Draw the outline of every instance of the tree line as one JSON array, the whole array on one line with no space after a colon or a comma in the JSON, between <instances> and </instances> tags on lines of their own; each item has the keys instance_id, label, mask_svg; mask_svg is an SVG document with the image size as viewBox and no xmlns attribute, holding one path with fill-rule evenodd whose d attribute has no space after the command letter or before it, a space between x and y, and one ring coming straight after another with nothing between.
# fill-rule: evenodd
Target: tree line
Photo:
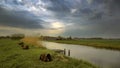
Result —
<instances>
[{"instance_id":1,"label":"tree line","mask_svg":"<svg viewBox=\"0 0 120 68\"><path fill-rule=\"evenodd\" d=\"M11 34L13 35L5 36L0 36L0 39L8 39L19 40L25 37L25 35L23 34Z\"/></svg>"}]
</instances>

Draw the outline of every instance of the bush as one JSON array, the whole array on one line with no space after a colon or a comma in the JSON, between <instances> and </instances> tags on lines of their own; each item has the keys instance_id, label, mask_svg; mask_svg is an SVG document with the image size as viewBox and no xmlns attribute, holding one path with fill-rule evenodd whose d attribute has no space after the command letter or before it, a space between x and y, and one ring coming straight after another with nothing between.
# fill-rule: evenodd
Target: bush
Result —
<instances>
[{"instance_id":1,"label":"bush","mask_svg":"<svg viewBox=\"0 0 120 68\"><path fill-rule=\"evenodd\" d=\"M19 40L25 37L25 35L23 34L13 34L12 36L11 34L11 39L15 40Z\"/></svg>"}]
</instances>

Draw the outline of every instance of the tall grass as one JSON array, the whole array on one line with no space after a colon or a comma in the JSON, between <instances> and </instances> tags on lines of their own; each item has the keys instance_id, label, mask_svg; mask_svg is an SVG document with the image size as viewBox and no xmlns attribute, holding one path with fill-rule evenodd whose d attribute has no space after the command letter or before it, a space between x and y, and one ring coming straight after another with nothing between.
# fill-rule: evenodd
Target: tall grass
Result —
<instances>
[{"instance_id":1,"label":"tall grass","mask_svg":"<svg viewBox=\"0 0 120 68\"><path fill-rule=\"evenodd\" d=\"M26 37L22 39L21 40L21 41L28 45L33 45L37 47L43 47L42 44L41 40L37 37L28 36L30 37Z\"/></svg>"}]
</instances>

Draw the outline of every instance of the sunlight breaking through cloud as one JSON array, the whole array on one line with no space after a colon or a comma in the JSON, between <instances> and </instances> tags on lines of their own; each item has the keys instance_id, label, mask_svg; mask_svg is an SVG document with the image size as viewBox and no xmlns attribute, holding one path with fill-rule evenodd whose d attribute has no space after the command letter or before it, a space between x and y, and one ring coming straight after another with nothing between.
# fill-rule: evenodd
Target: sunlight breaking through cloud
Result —
<instances>
[{"instance_id":1,"label":"sunlight breaking through cloud","mask_svg":"<svg viewBox=\"0 0 120 68\"><path fill-rule=\"evenodd\" d=\"M120 30L119 32L120 27L117 25L120 25L120 13L119 15L120 9L119 10L120 5L120 1L118 0L0 0L0 26L8 26L12 28L14 27L15 28L31 30L33 29L36 30L54 30L54 31L49 33L53 33L52 34L56 32L59 36L59 34L66 36L68 35L82 37L91 37L93 34L96 38L96 36L107 37L120 37ZM43 31L35 31L39 33ZM58 31L58 34L56 30L60 30L62 31ZM75 25L70 25L71 23ZM75 33L77 34L74 34Z\"/></svg>"}]
</instances>

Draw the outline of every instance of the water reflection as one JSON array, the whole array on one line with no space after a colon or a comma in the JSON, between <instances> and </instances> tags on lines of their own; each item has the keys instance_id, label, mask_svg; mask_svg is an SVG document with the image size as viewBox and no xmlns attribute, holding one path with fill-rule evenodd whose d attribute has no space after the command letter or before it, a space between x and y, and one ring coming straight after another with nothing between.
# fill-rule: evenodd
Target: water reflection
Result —
<instances>
[{"instance_id":1,"label":"water reflection","mask_svg":"<svg viewBox=\"0 0 120 68\"><path fill-rule=\"evenodd\" d=\"M78 45L64 44L49 42L43 42L43 45L49 49L64 49L64 48L68 50L69 48L71 51L71 57L79 59L82 59L88 61L101 67L102 68L120 68L120 51L116 51L103 49L93 48L95 47L82 46Z\"/></svg>"}]
</instances>

